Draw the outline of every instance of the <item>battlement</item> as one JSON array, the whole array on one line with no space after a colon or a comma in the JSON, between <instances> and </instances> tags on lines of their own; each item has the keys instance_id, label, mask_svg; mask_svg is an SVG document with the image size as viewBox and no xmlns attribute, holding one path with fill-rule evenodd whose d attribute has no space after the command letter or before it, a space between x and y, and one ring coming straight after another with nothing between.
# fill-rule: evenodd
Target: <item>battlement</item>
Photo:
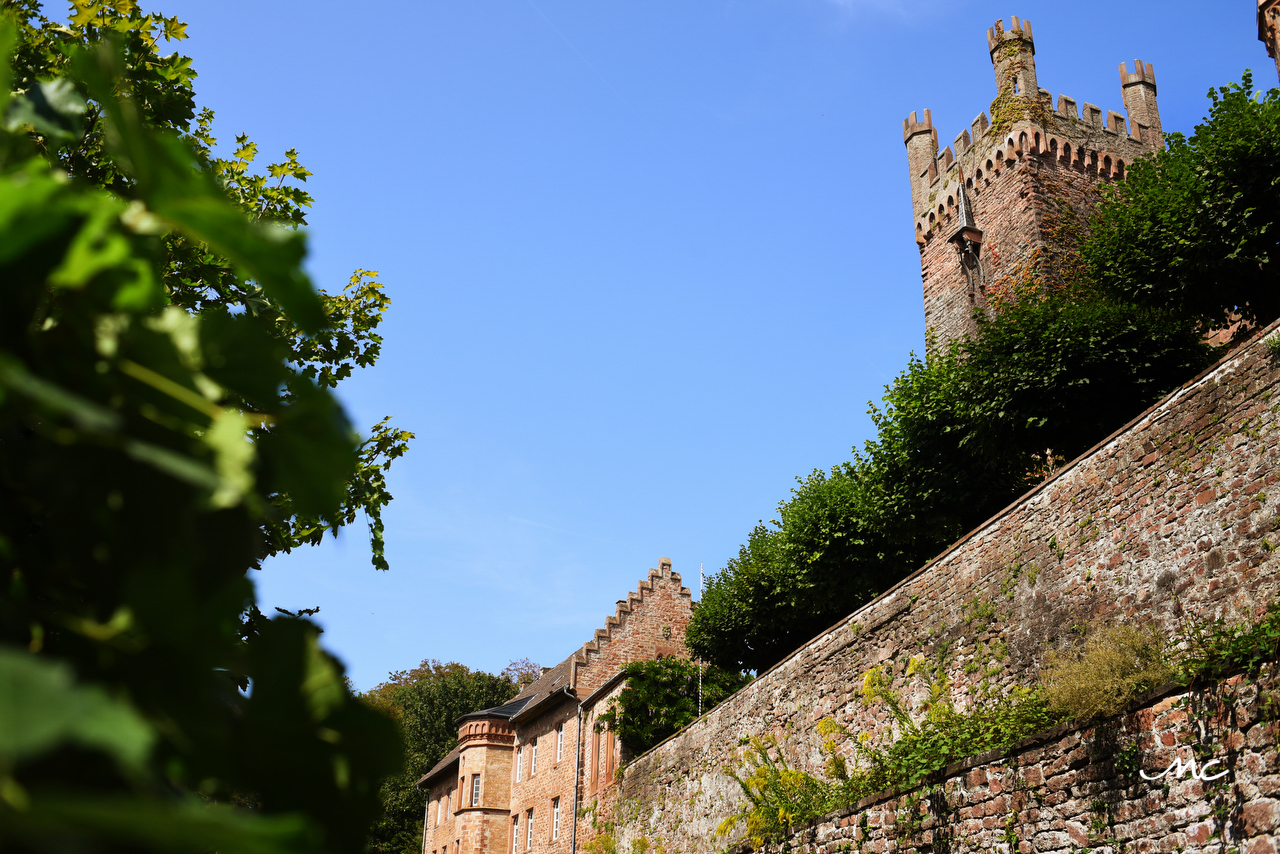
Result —
<instances>
[{"instance_id":1,"label":"battlement","mask_svg":"<svg viewBox=\"0 0 1280 854\"><path fill-rule=\"evenodd\" d=\"M1099 185L1123 179L1132 161L1163 147L1153 65L1137 60L1131 72L1125 63L1120 65L1123 114L1060 94L1055 107L1052 93L1038 84L1032 24L1015 16L995 23L986 33L996 92L989 112L983 111L946 146L941 145L929 110L924 111L922 121L914 111L902 124L912 198L914 239L921 252L926 322L940 343L967 331L974 309L985 304L986 288L1052 243L1055 250L1072 251L1062 237L1067 231L1045 227L1059 215L1045 216L1049 198L1068 198L1074 215L1082 222L1089 220ZM981 239L955 245L956 233L981 234Z\"/></svg>"},{"instance_id":2,"label":"battlement","mask_svg":"<svg viewBox=\"0 0 1280 854\"><path fill-rule=\"evenodd\" d=\"M1034 40L1030 21L1022 21L1016 16L1011 16L1011 28L1006 31L1003 27L1003 20L997 20L992 28L987 29L987 38L990 52L994 53L998 47L1007 42L1020 41L1027 43L1034 55Z\"/></svg>"},{"instance_id":3,"label":"battlement","mask_svg":"<svg viewBox=\"0 0 1280 854\"><path fill-rule=\"evenodd\" d=\"M1150 85L1154 90L1156 86L1156 81L1152 64L1148 63L1144 64L1140 59L1135 59L1134 63L1136 71L1130 74L1127 70L1127 63L1123 62L1119 63L1119 70L1122 88L1139 84Z\"/></svg>"},{"instance_id":4,"label":"battlement","mask_svg":"<svg viewBox=\"0 0 1280 854\"><path fill-rule=\"evenodd\" d=\"M923 111L924 117L923 121L917 121L917 114L914 110L907 119L903 119L903 136L904 142L917 134L924 133L931 133L936 141L936 131L932 123L931 112L928 108Z\"/></svg>"}]
</instances>

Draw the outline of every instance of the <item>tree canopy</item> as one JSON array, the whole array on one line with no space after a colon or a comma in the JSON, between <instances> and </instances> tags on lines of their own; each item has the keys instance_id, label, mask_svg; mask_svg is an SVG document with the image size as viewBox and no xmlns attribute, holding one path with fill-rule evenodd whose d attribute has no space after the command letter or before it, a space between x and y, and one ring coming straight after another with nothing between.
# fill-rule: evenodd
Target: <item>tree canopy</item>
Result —
<instances>
[{"instance_id":1,"label":"tree canopy","mask_svg":"<svg viewBox=\"0 0 1280 854\"><path fill-rule=\"evenodd\" d=\"M349 695L339 662L320 648L317 626L296 616L243 620L255 599L248 571L274 548L268 536L282 508L330 527L341 522L361 457L361 446L324 378L298 370L280 323L308 340L323 338L333 318L301 267L306 247L303 233L245 213L191 143L148 116L152 95L131 90L128 47L144 37L135 29L105 43L50 31L64 55L52 79L28 79L13 96L7 57L30 49L29 33L3 16L0 26L0 275L7 304L0 314L0 706L0 846L9 851L351 851L363 846L382 778L400 769L401 747L392 721ZM245 291L261 292L265 311L231 300L194 309L173 296L174 243L197 247ZM96 173L62 168L83 141L82 128L97 129ZM135 24L139 11L120 0L110 13Z\"/></svg>"},{"instance_id":2,"label":"tree canopy","mask_svg":"<svg viewBox=\"0 0 1280 854\"><path fill-rule=\"evenodd\" d=\"M1280 245L1280 90L1254 92L1250 72L1240 82L1209 91L1210 113L1189 138L1179 133L1166 134L1166 150L1132 164L1126 181L1115 186L1102 203L1084 254L1098 282L1121 299L1169 310L1204 330L1224 329L1243 318L1242 331L1280 315L1280 271L1276 264Z\"/></svg>"}]
</instances>

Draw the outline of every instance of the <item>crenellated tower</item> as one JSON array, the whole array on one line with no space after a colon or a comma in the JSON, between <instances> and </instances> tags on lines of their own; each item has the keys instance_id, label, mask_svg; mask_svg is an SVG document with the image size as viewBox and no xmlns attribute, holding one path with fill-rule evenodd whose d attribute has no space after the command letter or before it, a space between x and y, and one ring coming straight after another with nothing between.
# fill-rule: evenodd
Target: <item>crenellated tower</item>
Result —
<instances>
[{"instance_id":1,"label":"crenellated tower","mask_svg":"<svg viewBox=\"0 0 1280 854\"><path fill-rule=\"evenodd\" d=\"M940 150L929 109L920 120L914 111L903 123L917 241L921 254L926 327L940 346L973 330L973 310L987 307L991 289L1005 277L1032 266L1054 252L1074 252L1086 229L1101 186L1124 177L1125 165L1164 146L1153 65L1136 60L1132 73L1123 62L1118 70L1126 116L1060 95L1056 104L1037 79L1034 36L1030 22L1014 17L1008 30L1000 20L986 34L996 85L996 97L951 144Z\"/></svg>"}]
</instances>

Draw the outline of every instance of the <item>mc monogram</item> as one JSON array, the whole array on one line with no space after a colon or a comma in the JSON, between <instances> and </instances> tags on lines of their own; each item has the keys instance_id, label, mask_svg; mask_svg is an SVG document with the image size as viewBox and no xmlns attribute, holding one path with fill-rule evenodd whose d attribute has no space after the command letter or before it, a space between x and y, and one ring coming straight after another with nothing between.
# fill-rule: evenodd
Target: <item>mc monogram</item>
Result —
<instances>
[{"instance_id":1,"label":"mc monogram","mask_svg":"<svg viewBox=\"0 0 1280 854\"><path fill-rule=\"evenodd\" d=\"M1163 772L1155 775L1148 775L1144 770L1139 772L1143 780L1153 781L1161 779L1171 774L1176 778L1182 778L1189 774L1192 779L1199 779L1206 782L1220 779L1228 774L1230 770L1225 770L1213 775L1207 773L1212 766L1221 764L1221 760L1213 759L1206 762L1197 770L1195 758L1191 757L1185 764L1181 757L1177 757Z\"/></svg>"}]
</instances>

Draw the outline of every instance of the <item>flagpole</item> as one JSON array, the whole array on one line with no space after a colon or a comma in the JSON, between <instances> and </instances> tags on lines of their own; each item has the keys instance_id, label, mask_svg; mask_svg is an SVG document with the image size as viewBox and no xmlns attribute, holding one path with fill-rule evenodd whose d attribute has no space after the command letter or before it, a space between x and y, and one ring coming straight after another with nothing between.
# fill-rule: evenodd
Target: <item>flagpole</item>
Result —
<instances>
[{"instance_id":1,"label":"flagpole","mask_svg":"<svg viewBox=\"0 0 1280 854\"><path fill-rule=\"evenodd\" d=\"M698 716L702 717L703 695L703 672L701 660L699 656L698 665ZM699 602L701 603L704 585L704 577L703 564L700 562Z\"/></svg>"}]
</instances>

